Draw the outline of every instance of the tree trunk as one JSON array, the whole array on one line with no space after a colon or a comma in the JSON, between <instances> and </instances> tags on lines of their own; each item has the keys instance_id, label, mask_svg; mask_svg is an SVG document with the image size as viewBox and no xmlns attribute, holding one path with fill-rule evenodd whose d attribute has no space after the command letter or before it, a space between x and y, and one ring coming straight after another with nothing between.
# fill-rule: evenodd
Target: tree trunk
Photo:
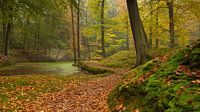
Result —
<instances>
[{"instance_id":1,"label":"tree trunk","mask_svg":"<svg viewBox=\"0 0 200 112\"><path fill-rule=\"evenodd\" d=\"M61 50L62 50L60 46L59 45L59 49L57 54L55 58L55 61L57 61L60 54L61 54Z\"/></svg>"},{"instance_id":2,"label":"tree trunk","mask_svg":"<svg viewBox=\"0 0 200 112\"><path fill-rule=\"evenodd\" d=\"M146 61L146 53L147 45L145 37L145 33L143 27L139 14L138 6L137 1L138 0L127 0L127 5L130 19L132 31L133 33L133 37L135 46L136 54L137 58L135 66L137 67L138 66L142 64Z\"/></svg>"},{"instance_id":3,"label":"tree trunk","mask_svg":"<svg viewBox=\"0 0 200 112\"><path fill-rule=\"evenodd\" d=\"M169 12L169 24L170 38L170 44L169 44L171 48L175 47L176 46L175 43L176 45L175 41L176 41L175 37L174 22L174 11L173 4L173 0L167 0L166 4L167 4Z\"/></svg>"},{"instance_id":4,"label":"tree trunk","mask_svg":"<svg viewBox=\"0 0 200 112\"><path fill-rule=\"evenodd\" d=\"M9 51L10 39L11 27L11 23L7 23L6 33L5 38L5 56L9 56Z\"/></svg>"},{"instance_id":5,"label":"tree trunk","mask_svg":"<svg viewBox=\"0 0 200 112\"><path fill-rule=\"evenodd\" d=\"M2 22L2 33L3 41L2 41L4 45L5 43L6 31L7 27L6 29L6 25L5 22Z\"/></svg>"},{"instance_id":6,"label":"tree trunk","mask_svg":"<svg viewBox=\"0 0 200 112\"><path fill-rule=\"evenodd\" d=\"M199 23L199 40L200 38L200 20L198 21Z\"/></svg>"},{"instance_id":7,"label":"tree trunk","mask_svg":"<svg viewBox=\"0 0 200 112\"><path fill-rule=\"evenodd\" d=\"M89 39L87 38L86 40L87 44L88 56L88 60L92 60L91 59L90 46Z\"/></svg>"},{"instance_id":8,"label":"tree trunk","mask_svg":"<svg viewBox=\"0 0 200 112\"><path fill-rule=\"evenodd\" d=\"M27 37L25 32L23 42L23 50L26 51L26 41Z\"/></svg>"},{"instance_id":9,"label":"tree trunk","mask_svg":"<svg viewBox=\"0 0 200 112\"><path fill-rule=\"evenodd\" d=\"M104 38L105 34L104 21L104 10L105 4L105 0L102 0L101 5L101 42L102 46L101 44L102 50L102 55L104 59L106 57L105 50L105 39Z\"/></svg>"},{"instance_id":10,"label":"tree trunk","mask_svg":"<svg viewBox=\"0 0 200 112\"><path fill-rule=\"evenodd\" d=\"M37 42L36 53L37 57L39 55L39 51L40 41L40 21L39 19L37 26Z\"/></svg>"},{"instance_id":11,"label":"tree trunk","mask_svg":"<svg viewBox=\"0 0 200 112\"><path fill-rule=\"evenodd\" d=\"M157 8L156 15L156 29L157 29L158 29L158 25L159 23L158 24L159 18L158 19L159 14L158 10L159 11ZM156 43L155 47L158 48L159 46L159 41L157 33L156 36ZM158 31L158 30L155 30L157 31Z\"/></svg>"},{"instance_id":12,"label":"tree trunk","mask_svg":"<svg viewBox=\"0 0 200 112\"><path fill-rule=\"evenodd\" d=\"M150 19L149 32L149 43L150 49L151 49L153 45L153 40L152 42L153 38L152 40L153 36L153 30L152 25L153 27L152 23L153 25L153 17L152 8L152 4L150 2Z\"/></svg>"},{"instance_id":13,"label":"tree trunk","mask_svg":"<svg viewBox=\"0 0 200 112\"><path fill-rule=\"evenodd\" d=\"M149 43L150 49L152 49L153 43L152 36L153 38L152 27L150 27L149 30L150 30L149 35Z\"/></svg>"},{"instance_id":14,"label":"tree trunk","mask_svg":"<svg viewBox=\"0 0 200 112\"><path fill-rule=\"evenodd\" d=\"M78 9L77 12L77 61L79 62L81 60L81 56L80 45L80 9ZM80 0L78 0L78 7L80 7Z\"/></svg>"},{"instance_id":15,"label":"tree trunk","mask_svg":"<svg viewBox=\"0 0 200 112\"><path fill-rule=\"evenodd\" d=\"M33 49L33 53L36 53L37 39L37 35L35 31L34 36L34 44Z\"/></svg>"},{"instance_id":16,"label":"tree trunk","mask_svg":"<svg viewBox=\"0 0 200 112\"><path fill-rule=\"evenodd\" d=\"M70 9L71 7L71 17L72 27L72 31L73 45L74 59L74 64L76 65L77 64L77 60L76 49L76 42L75 35L74 22L74 17L73 6L71 5Z\"/></svg>"},{"instance_id":17,"label":"tree trunk","mask_svg":"<svg viewBox=\"0 0 200 112\"><path fill-rule=\"evenodd\" d=\"M130 50L129 41L129 26L128 22L129 22L127 17L126 27L127 33L127 38L126 36L127 40L127 44L126 42L127 46L127 50Z\"/></svg>"},{"instance_id":18,"label":"tree trunk","mask_svg":"<svg viewBox=\"0 0 200 112\"><path fill-rule=\"evenodd\" d=\"M86 38L87 47L88 53L88 60L91 60L90 45L90 42L88 38ZM89 26L88 25L88 12L86 10L86 16L85 23L85 27Z\"/></svg>"}]
</instances>

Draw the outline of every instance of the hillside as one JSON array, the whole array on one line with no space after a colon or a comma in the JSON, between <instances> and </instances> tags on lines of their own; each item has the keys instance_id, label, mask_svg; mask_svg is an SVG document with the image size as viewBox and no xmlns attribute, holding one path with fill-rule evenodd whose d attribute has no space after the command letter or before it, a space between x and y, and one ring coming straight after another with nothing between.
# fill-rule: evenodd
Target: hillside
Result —
<instances>
[{"instance_id":1,"label":"hillside","mask_svg":"<svg viewBox=\"0 0 200 112\"><path fill-rule=\"evenodd\" d=\"M119 111L130 112L139 112L137 111L144 112L190 112L188 111L199 112L200 110L200 51L200 41L198 41L193 45L185 48L175 53L172 53L159 58L156 58L150 61L143 65L131 70L127 75L125 75L123 80L111 93L108 101L110 106L111 111L115 112Z\"/></svg>"}]
</instances>

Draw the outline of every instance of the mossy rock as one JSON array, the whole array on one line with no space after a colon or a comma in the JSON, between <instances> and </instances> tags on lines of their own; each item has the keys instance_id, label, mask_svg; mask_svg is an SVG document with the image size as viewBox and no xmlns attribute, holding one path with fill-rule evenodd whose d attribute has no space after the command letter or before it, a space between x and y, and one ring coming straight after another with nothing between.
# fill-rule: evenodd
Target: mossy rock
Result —
<instances>
[{"instance_id":1,"label":"mossy rock","mask_svg":"<svg viewBox=\"0 0 200 112\"><path fill-rule=\"evenodd\" d=\"M80 62L79 64L79 68L80 67L82 71L86 71L90 73L95 75L98 74L110 73L114 73L112 70L105 68L99 66L93 65L89 63L84 62Z\"/></svg>"}]
</instances>

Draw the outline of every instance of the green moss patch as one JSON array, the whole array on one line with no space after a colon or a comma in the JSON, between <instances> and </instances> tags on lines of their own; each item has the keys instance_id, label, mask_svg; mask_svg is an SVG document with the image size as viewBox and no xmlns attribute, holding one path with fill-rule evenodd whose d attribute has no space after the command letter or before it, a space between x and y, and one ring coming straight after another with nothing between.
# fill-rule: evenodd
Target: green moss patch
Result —
<instances>
[{"instance_id":1,"label":"green moss patch","mask_svg":"<svg viewBox=\"0 0 200 112\"><path fill-rule=\"evenodd\" d=\"M79 63L79 67L80 67L82 71L86 71L90 73L95 75L98 74L113 73L114 73L111 69L98 65L98 63L92 62L81 62Z\"/></svg>"},{"instance_id":2,"label":"green moss patch","mask_svg":"<svg viewBox=\"0 0 200 112\"><path fill-rule=\"evenodd\" d=\"M108 100L110 107L111 111L116 112L118 111L131 112L136 109L140 110L140 112L200 112L200 85L198 82L199 78L197 75L192 77L188 74L194 73L199 71L199 67L197 62L200 62L199 55L200 42L194 45L186 48L180 51L178 51L166 61L155 59L150 61L145 64L138 67L134 69L125 77L124 81L117 86L110 95ZM179 66L184 66L182 68Z\"/></svg>"},{"instance_id":3,"label":"green moss patch","mask_svg":"<svg viewBox=\"0 0 200 112\"><path fill-rule=\"evenodd\" d=\"M111 56L106 58L101 61L100 60L100 64L104 65L103 66L111 67L120 68L118 67L123 68L132 67L134 65L135 61L135 53L131 51L121 51Z\"/></svg>"}]
</instances>

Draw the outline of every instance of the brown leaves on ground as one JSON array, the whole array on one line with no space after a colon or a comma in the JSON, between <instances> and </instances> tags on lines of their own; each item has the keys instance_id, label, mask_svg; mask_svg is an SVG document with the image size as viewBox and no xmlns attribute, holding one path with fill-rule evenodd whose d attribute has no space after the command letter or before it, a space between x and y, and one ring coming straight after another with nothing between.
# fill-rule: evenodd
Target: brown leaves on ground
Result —
<instances>
[{"instance_id":1,"label":"brown leaves on ground","mask_svg":"<svg viewBox=\"0 0 200 112\"><path fill-rule=\"evenodd\" d=\"M25 103L23 105L23 111L29 111L52 112L60 111L69 112L105 112L109 111L107 104L107 98L109 93L115 85L119 82L121 76L117 75L110 75L112 76L103 77L96 79L88 81L82 82L77 83L73 82L66 85L66 88L59 92L42 94L37 101L33 102Z\"/></svg>"},{"instance_id":2,"label":"brown leaves on ground","mask_svg":"<svg viewBox=\"0 0 200 112\"><path fill-rule=\"evenodd\" d=\"M121 105L116 105L115 109L119 112L120 112L126 109L127 108L122 105L124 104L119 104Z\"/></svg>"},{"instance_id":3,"label":"brown leaves on ground","mask_svg":"<svg viewBox=\"0 0 200 112\"><path fill-rule=\"evenodd\" d=\"M177 77L178 76L182 73L184 73L189 77L196 78L200 79L200 70L194 71L192 71L187 67L183 65L181 65L177 68L176 73Z\"/></svg>"},{"instance_id":4,"label":"brown leaves on ground","mask_svg":"<svg viewBox=\"0 0 200 112\"><path fill-rule=\"evenodd\" d=\"M200 80L198 79L199 80L190 81L195 84L200 84Z\"/></svg>"}]
</instances>

